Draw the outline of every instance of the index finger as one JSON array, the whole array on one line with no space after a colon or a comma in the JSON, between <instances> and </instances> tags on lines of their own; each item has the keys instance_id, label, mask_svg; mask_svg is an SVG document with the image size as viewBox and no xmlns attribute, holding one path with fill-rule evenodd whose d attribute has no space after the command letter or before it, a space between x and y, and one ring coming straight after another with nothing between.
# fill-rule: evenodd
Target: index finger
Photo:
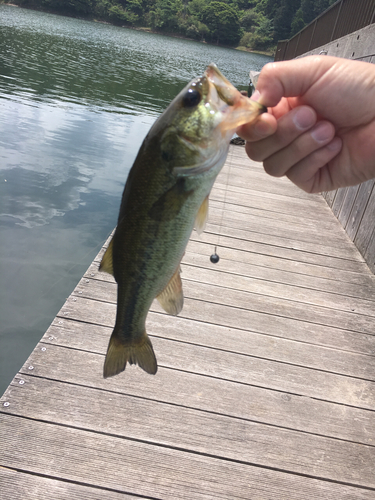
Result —
<instances>
[{"instance_id":1,"label":"index finger","mask_svg":"<svg viewBox=\"0 0 375 500\"><path fill-rule=\"evenodd\" d=\"M277 122L275 117L268 113L263 113L254 123L246 124L238 128L236 132L242 138L247 141L254 142L265 138L271 135L276 132L277 126Z\"/></svg>"}]
</instances>

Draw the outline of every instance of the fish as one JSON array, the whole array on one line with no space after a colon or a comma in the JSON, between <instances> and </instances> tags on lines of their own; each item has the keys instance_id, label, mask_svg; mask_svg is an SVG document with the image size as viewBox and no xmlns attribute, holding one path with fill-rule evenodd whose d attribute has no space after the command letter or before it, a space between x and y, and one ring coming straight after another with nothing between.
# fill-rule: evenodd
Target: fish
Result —
<instances>
[{"instance_id":1,"label":"fish","mask_svg":"<svg viewBox=\"0 0 375 500\"><path fill-rule=\"evenodd\" d=\"M117 283L117 308L115 324L108 346L103 371L104 378L114 376L125 370L127 364L136 364L149 374L156 374L158 366L152 344L146 332L146 317L155 297L169 315L178 315L182 309L184 300L181 277L181 262L190 236L194 228L200 233L204 230L208 214L208 198L215 180L226 160L230 141L237 127L255 120L266 110L264 106L242 95L221 73L215 64L209 64L202 76L194 79L177 95L153 125L143 142L127 178L122 197L117 225L113 236L101 261L99 270L113 275Z\"/></svg>"}]
</instances>

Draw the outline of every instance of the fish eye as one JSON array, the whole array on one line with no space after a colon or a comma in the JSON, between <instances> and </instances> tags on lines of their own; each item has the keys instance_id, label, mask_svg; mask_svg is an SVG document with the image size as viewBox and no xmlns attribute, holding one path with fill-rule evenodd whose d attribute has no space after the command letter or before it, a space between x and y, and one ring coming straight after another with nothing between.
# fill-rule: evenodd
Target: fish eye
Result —
<instances>
[{"instance_id":1,"label":"fish eye","mask_svg":"<svg viewBox=\"0 0 375 500\"><path fill-rule=\"evenodd\" d=\"M189 89L186 93L183 98L182 103L184 107L194 107L200 103L201 99L201 95L199 91L193 89Z\"/></svg>"}]
</instances>

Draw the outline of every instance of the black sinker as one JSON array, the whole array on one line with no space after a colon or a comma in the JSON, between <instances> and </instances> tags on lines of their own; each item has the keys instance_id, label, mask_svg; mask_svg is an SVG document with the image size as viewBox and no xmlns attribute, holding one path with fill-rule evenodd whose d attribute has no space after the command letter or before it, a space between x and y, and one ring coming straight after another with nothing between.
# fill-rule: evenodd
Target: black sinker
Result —
<instances>
[{"instance_id":1,"label":"black sinker","mask_svg":"<svg viewBox=\"0 0 375 500\"><path fill-rule=\"evenodd\" d=\"M216 264L217 263L219 262L219 256L215 253L210 256L210 260L211 262Z\"/></svg>"}]
</instances>

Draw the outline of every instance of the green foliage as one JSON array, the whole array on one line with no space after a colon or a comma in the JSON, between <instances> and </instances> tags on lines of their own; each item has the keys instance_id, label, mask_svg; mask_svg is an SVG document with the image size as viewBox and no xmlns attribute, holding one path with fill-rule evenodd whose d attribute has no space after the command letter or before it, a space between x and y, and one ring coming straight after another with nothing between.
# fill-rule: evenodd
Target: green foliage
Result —
<instances>
[{"instance_id":1,"label":"green foliage","mask_svg":"<svg viewBox=\"0 0 375 500\"><path fill-rule=\"evenodd\" d=\"M111 6L108 10L108 17L111 22L116 25L133 25L137 23L138 17L135 13L127 9L123 9L120 5L116 4Z\"/></svg>"},{"instance_id":2,"label":"green foliage","mask_svg":"<svg viewBox=\"0 0 375 500\"><path fill-rule=\"evenodd\" d=\"M301 8L299 8L295 14L291 24L291 36L292 36L297 33L302 29L304 28L305 24L303 17L303 13Z\"/></svg>"},{"instance_id":3,"label":"green foliage","mask_svg":"<svg viewBox=\"0 0 375 500\"><path fill-rule=\"evenodd\" d=\"M278 40L290 38L336 1L334 0L11 0L21 5L67 14L107 21L117 25L148 27L156 31L178 34L193 39L234 46L241 45L256 50L268 50L274 47Z\"/></svg>"},{"instance_id":4,"label":"green foliage","mask_svg":"<svg viewBox=\"0 0 375 500\"><path fill-rule=\"evenodd\" d=\"M205 23L209 30L209 38L212 42L232 45L237 44L240 39L241 33L239 19L237 12L232 6L226 3L218 1L211 1L204 9L202 13L202 21Z\"/></svg>"}]
</instances>

